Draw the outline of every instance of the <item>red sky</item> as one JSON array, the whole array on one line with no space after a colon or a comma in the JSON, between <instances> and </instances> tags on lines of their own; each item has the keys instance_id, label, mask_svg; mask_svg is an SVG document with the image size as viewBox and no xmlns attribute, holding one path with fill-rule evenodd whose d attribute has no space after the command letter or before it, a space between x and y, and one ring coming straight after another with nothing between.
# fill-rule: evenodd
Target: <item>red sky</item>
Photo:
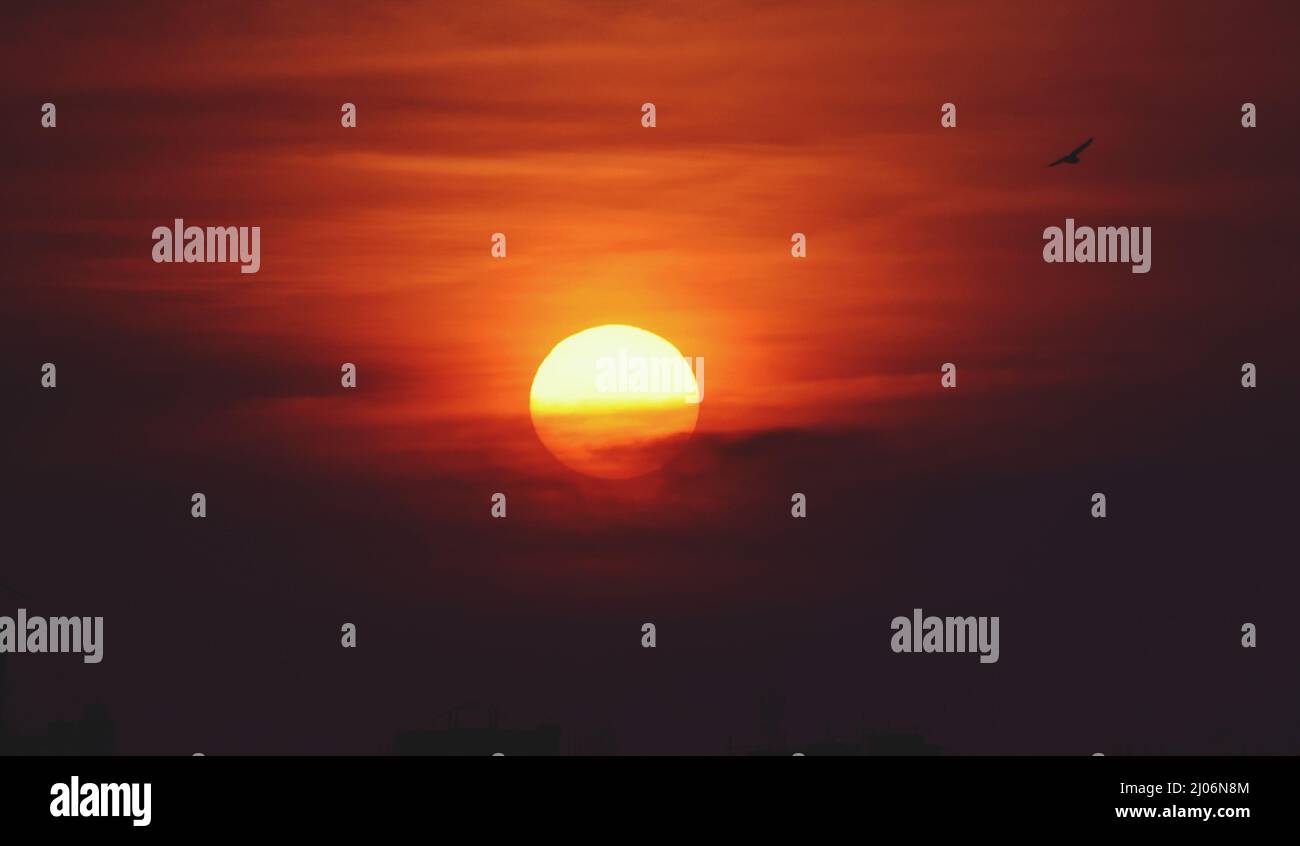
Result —
<instances>
[{"instance_id":1,"label":"red sky","mask_svg":"<svg viewBox=\"0 0 1300 846\"><path fill-rule=\"evenodd\" d=\"M774 565L761 539L735 540L766 506L783 517L791 488L863 495L900 525L880 543L917 562L926 556L904 540L927 533L929 484L965 503L968 480L1072 473L1138 456L1177 465L1183 450L1266 457L1285 440L1291 406L1258 411L1245 435L1231 428L1241 361L1259 361L1262 384L1296 387L1287 362L1300 303L1294 283L1295 13L1290 4L1174 3L526 3L378 6L320 2L221 6L27 6L3 26L4 294L0 309L6 387L25 397L9 424L33 511L60 500L59 477L154 508L208 474L241 498L254 477L265 488L237 508L245 530L286 555L301 541L276 529L278 518L308 530L327 514L383 525L334 547L316 537L322 583L401 604L441 590L440 570L403 569L395 551L360 585L352 563L407 536L461 579L499 579L521 603L677 595L710 607L777 595L813 618L826 584L806 568L793 584L754 580ZM529 382L550 347L574 331L611 321L645 327L708 363L697 447L664 473L619 487L573 477L540 448L527 421ZM261 225L262 271L247 277L231 265L154 265L150 232L178 216L195 225ZM1126 265L1044 265L1041 231L1069 217L1083 224L1153 227L1152 272L1132 275ZM505 488L520 502L510 519L536 531L496 558L483 545L488 493ZM881 591L883 564L858 573L840 538L819 549L852 572L846 585ZM592 527L636 526L664 547L602 546ZM47 360L60 362L60 406L43 407L33 374ZM1097 138L1079 167L1044 167L1089 136ZM831 524L854 538L861 518L840 497ZM340 391L338 366L357 362L360 389ZM938 367L958 364L959 391L941 393ZM510 257L490 259L489 237L506 232ZM790 233L808 235L808 259L790 258ZM357 104L358 128L339 127L341 103ZM942 103L958 105L958 128L940 129ZM29 589L53 592L55 576L34 570ZM44 101L58 105L57 129L39 127ZM1260 126L1242 129L1239 108L1255 102ZM656 103L658 127L640 127L640 104ZM282 492L296 507L272 519Z\"/></svg>"},{"instance_id":2,"label":"red sky","mask_svg":"<svg viewBox=\"0 0 1300 846\"><path fill-rule=\"evenodd\" d=\"M983 9L967 4L872 8L867 3L611 6L598 16L585 4L516 4L457 11L412 5L356 17L344 6L282 7L256 20L198 9L34 15L11 33L9 121L23 165L13 184L7 229L15 242L51 246L17 256L22 284L100 322L237 357L250 347L288 361L358 360L370 396L361 416L518 416L534 367L557 340L588 325L623 321L646 327L710 362L707 426L728 430L846 420L865 401L887 417L893 398L930 391L943 360L966 365L970 385L996 391L1094 377L1122 350L1095 350L1098 323L1121 345L1114 318L1186 334L1211 310L1221 334L1239 330L1258 313L1241 305L1272 280L1240 269L1270 265L1286 221L1258 217L1242 232L1243 213L1286 209L1295 183L1267 163L1290 148L1288 33L1222 7L1205 15L1168 14L1183 5L1072 4L1058 12L1030 3ZM173 218L264 227L264 268L253 278L220 267L151 265L148 232ZM1067 268L1042 265L1040 231L1069 217L1100 224L1154 225L1154 272L1139 278L1123 267ZM1081 169L1041 167L1090 135L1099 138ZM48 97L61 107L57 134L18 114ZM1241 131L1238 108L1247 99L1260 105L1260 130ZM509 260L492 262L487 239L498 230L509 236ZM808 234L810 259L790 259L789 235ZM339 127L340 102L358 103L359 128ZM939 105L957 103L959 128L940 130ZM641 102L657 103L659 127L640 128Z\"/></svg>"}]
</instances>

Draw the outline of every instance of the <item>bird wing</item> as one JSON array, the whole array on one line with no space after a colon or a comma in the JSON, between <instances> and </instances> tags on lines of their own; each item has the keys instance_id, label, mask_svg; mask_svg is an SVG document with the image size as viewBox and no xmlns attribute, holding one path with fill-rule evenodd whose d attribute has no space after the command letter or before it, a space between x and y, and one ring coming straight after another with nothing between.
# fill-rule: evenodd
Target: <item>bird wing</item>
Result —
<instances>
[{"instance_id":1,"label":"bird wing","mask_svg":"<svg viewBox=\"0 0 1300 846\"><path fill-rule=\"evenodd\" d=\"M1091 137L1072 152L1069 156L1076 156L1085 149L1095 140Z\"/></svg>"},{"instance_id":2,"label":"bird wing","mask_svg":"<svg viewBox=\"0 0 1300 846\"><path fill-rule=\"evenodd\" d=\"M1049 164L1048 167L1053 167L1058 165L1066 161L1070 157L1068 156L1059 159Z\"/></svg>"}]
</instances>

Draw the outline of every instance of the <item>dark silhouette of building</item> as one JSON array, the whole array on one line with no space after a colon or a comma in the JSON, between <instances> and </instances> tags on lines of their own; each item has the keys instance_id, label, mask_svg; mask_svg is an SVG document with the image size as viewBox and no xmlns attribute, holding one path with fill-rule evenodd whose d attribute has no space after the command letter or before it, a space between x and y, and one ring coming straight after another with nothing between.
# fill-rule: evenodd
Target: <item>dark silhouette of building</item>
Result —
<instances>
[{"instance_id":1,"label":"dark silhouette of building","mask_svg":"<svg viewBox=\"0 0 1300 846\"><path fill-rule=\"evenodd\" d=\"M108 755L114 752L114 728L109 709L101 704L87 705L78 720L56 720L49 722L43 733L22 736L8 719L7 708L9 688L8 655L0 652L0 755Z\"/></svg>"},{"instance_id":2,"label":"dark silhouette of building","mask_svg":"<svg viewBox=\"0 0 1300 846\"><path fill-rule=\"evenodd\" d=\"M808 744L804 754L811 756L860 755L908 756L942 754L942 747L929 743L919 734L902 733L898 734L873 734L864 732L855 739L837 739L829 738Z\"/></svg>"},{"instance_id":3,"label":"dark silhouette of building","mask_svg":"<svg viewBox=\"0 0 1300 846\"><path fill-rule=\"evenodd\" d=\"M87 705L78 721L56 720L49 723L43 734L22 736L10 721L7 708L10 689L9 664L9 653L0 653L0 755L111 755L114 748L114 728L109 709L101 704ZM3 590L24 601L28 597L11 587L0 585ZM16 636L26 636L20 632Z\"/></svg>"},{"instance_id":4,"label":"dark silhouette of building","mask_svg":"<svg viewBox=\"0 0 1300 846\"><path fill-rule=\"evenodd\" d=\"M919 733L874 733L862 730L853 738L835 738L828 728L823 739L799 745L787 743L784 727L784 699L779 693L769 692L760 698L759 707L760 742L757 747L739 754L762 756L803 754L809 756L860 756L871 755L894 756L935 755L943 754L942 748L926 741ZM728 754L738 753L734 741L728 740Z\"/></svg>"},{"instance_id":5,"label":"dark silhouette of building","mask_svg":"<svg viewBox=\"0 0 1300 846\"><path fill-rule=\"evenodd\" d=\"M543 725L527 729L501 728L496 709L488 709L477 703L465 703L450 710L434 720L446 717L446 728L399 732L394 739L394 753L401 755L448 755L487 756L499 753L506 755L561 755L561 731L559 726Z\"/></svg>"},{"instance_id":6,"label":"dark silhouette of building","mask_svg":"<svg viewBox=\"0 0 1300 846\"><path fill-rule=\"evenodd\" d=\"M777 691L769 691L759 701L759 720L760 738L764 749L772 750L774 754L781 754L776 750L785 750L786 742L784 730L784 698Z\"/></svg>"}]
</instances>

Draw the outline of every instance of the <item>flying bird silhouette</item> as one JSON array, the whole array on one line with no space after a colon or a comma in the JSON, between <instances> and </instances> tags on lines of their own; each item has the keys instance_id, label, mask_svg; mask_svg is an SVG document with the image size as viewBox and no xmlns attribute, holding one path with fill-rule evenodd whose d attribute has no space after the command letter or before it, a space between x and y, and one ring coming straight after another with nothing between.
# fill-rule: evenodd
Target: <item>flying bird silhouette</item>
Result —
<instances>
[{"instance_id":1,"label":"flying bird silhouette","mask_svg":"<svg viewBox=\"0 0 1300 846\"><path fill-rule=\"evenodd\" d=\"M1089 146L1093 141L1093 137L1090 138L1066 156L1064 156L1048 165L1049 168L1063 163L1072 164L1076 164L1080 163L1079 154Z\"/></svg>"}]
</instances>

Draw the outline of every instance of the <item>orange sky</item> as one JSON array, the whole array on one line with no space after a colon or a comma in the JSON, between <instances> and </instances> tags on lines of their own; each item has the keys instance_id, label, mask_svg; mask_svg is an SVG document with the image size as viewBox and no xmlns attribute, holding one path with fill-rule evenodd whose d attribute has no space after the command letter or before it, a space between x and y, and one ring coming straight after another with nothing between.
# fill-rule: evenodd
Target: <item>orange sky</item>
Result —
<instances>
[{"instance_id":1,"label":"orange sky","mask_svg":"<svg viewBox=\"0 0 1300 846\"><path fill-rule=\"evenodd\" d=\"M390 751L392 736L468 700L501 703L517 726L555 719L584 737L613 724L630 751L714 750L751 736L755 701L770 686L789 694L792 740L858 730L917 731L953 751L1090 753L1128 743L1158 751L1295 750L1294 500L1299 288L1295 283L1296 5L1278 2L537 2L499 3L22 3L0 26L0 132L6 181L0 211L0 485L8 491L1 578L46 613L104 613L114 626L101 676L74 676L53 662L22 671L29 723L67 716L104 691L126 752ZM533 371L556 342L605 322L640 325L708 364L697 432L664 469L625 483L579 477L545 452L527 417ZM939 613L1006 614L1006 650L993 675L974 662L921 666L887 652L887 620L920 604ZM1042 262L1042 231L1070 217L1084 224L1153 227L1152 270ZM194 225L261 226L261 272L243 276L233 264L153 264L151 231L179 216ZM361 621L363 661L350 661L332 638L341 619ZM1256 619L1270 647L1243 662L1236 629ZM646 618L662 626L653 667L633 636ZM1044 166L1094 136L1079 168ZM1087 497L1110 492L1112 516L1093 522ZM1238 386L1243 361L1259 363L1259 390ZM37 385L44 361L59 363L57 391ZM358 364L358 390L340 388L340 363ZM790 518L791 492L808 494L809 519ZM489 516L495 491L509 492L509 520ZM958 390L938 386L943 362L959 365ZM190 519L192 491L209 495L209 517ZM791 232L808 235L808 259L789 256ZM958 128L940 128L940 105L957 103ZM509 258L491 259L489 238L506 232ZM339 126L341 103L358 105L358 128ZM43 102L58 104L58 128L40 128ZM1245 101L1258 105L1258 128L1239 126ZM657 128L640 127L644 101L657 104ZM954 708L951 691L980 690Z\"/></svg>"},{"instance_id":2,"label":"orange sky","mask_svg":"<svg viewBox=\"0 0 1300 846\"><path fill-rule=\"evenodd\" d=\"M7 75L24 95L7 99L21 167L5 224L14 243L46 245L15 256L21 292L13 316L57 302L65 317L49 331L75 333L79 319L129 344L142 337L276 385L269 397L252 390L241 410L275 427L305 408L383 430L382 444L417 449L421 424L523 416L533 370L555 342L587 326L619 321L650 329L709 364L701 430L723 432L906 419L905 399L929 395L943 361L958 361L965 383L989 394L1106 378L1128 369L1124 348L1147 344L1152 323L1171 339L1195 332L1209 310L1224 337L1259 317L1243 305L1242 285L1267 290L1270 274L1239 271L1276 263L1267 246L1248 253L1232 244L1242 212L1290 208L1295 174L1278 178L1266 157L1291 154L1289 34L1219 10L1189 26L1179 4L1073 4L1059 13L1029 2L991 11L966 3L884 8L849 1L805 7L746 3L611 5L596 17L581 3L510 3L453 10L415 5L358 18L337 3L269 13L255 29L208 9L34 16L10 32ZM1102 224L1155 225L1154 272L1137 278L1124 267L1060 268L1040 262L1041 231L1069 216ZM264 267L247 278L224 266L152 265L149 230L178 216L194 224L261 225ZM340 361L357 361L368 402L348 404L327 388ZM1099 138L1080 170L1042 167L1089 135ZM60 106L58 134L40 131L33 115L47 97ZM1243 100L1260 103L1261 130L1243 134L1236 118ZM940 130L939 105L958 103L959 128ZM339 128L339 103L357 103L359 128ZM488 238L506 232L510 258L491 260ZM809 259L789 257L793 231L808 234ZM641 102L657 103L658 128L639 126Z\"/></svg>"}]
</instances>

